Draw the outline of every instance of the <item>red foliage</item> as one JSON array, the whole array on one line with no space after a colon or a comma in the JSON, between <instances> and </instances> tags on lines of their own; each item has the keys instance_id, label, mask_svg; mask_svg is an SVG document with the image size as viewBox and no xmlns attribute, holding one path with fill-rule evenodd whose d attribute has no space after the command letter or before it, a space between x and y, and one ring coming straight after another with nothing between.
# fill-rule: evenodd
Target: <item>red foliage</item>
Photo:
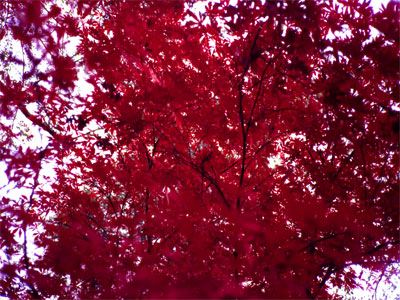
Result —
<instances>
[{"instance_id":1,"label":"red foliage","mask_svg":"<svg viewBox=\"0 0 400 300\"><path fill-rule=\"evenodd\" d=\"M359 285L351 264L379 271L398 261L399 249L398 155L399 133L398 4L392 2L377 14L366 3L340 1L340 6L320 1L239 1L235 7L223 0L205 5L205 12L198 12L198 3L191 1L71 1L72 13L45 1L5 2L0 5L7 35L22 44L22 50L6 48L1 55L2 65L10 67L0 73L1 117L5 122L1 125L0 160L6 164L9 183L30 189L30 193L18 199L2 198L0 203L1 295L14 298L180 298L331 298L329 286L352 289ZM18 111L50 141L42 148L14 146L25 133L16 133L11 121ZM87 97L83 95L78 82L79 69L94 88ZM69 37L79 37L80 42L74 55L65 50ZM32 241L44 254L37 257L27 245L27 232L33 232ZM49 162L57 175L45 182ZM23 67L22 80L11 70ZM379 29L379 34L373 37L371 28ZM338 37L329 40L330 32Z\"/></svg>"}]
</instances>

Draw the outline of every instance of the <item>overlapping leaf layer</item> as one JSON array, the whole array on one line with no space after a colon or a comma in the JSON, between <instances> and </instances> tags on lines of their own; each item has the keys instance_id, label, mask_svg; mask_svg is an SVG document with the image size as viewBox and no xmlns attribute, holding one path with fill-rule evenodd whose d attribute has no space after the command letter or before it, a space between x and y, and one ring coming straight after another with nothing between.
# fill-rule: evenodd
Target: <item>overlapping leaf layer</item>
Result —
<instances>
[{"instance_id":1,"label":"overlapping leaf layer","mask_svg":"<svg viewBox=\"0 0 400 300\"><path fill-rule=\"evenodd\" d=\"M350 266L357 265L376 271L383 270L398 261L399 250L398 153L399 131L399 36L398 27L399 5L391 2L377 14L366 4L353 1L240 1L235 5L223 0L215 3L170 1L65 1L53 3L46 1L5 1L0 4L3 40L18 46L3 47L1 55L2 70L0 74L1 160L7 167L8 181L31 191L18 199L6 196L1 199L0 246L3 254L0 293L13 298L171 298L332 298L330 286L352 290L360 284ZM49 140L41 149L17 144L24 132L16 132L11 120L18 115ZM30 253L27 240L29 230L41 256ZM87 96L78 86L82 76L93 88ZM45 180L49 163L56 176ZM67 51L74 39L78 45L72 54Z\"/></svg>"}]
</instances>

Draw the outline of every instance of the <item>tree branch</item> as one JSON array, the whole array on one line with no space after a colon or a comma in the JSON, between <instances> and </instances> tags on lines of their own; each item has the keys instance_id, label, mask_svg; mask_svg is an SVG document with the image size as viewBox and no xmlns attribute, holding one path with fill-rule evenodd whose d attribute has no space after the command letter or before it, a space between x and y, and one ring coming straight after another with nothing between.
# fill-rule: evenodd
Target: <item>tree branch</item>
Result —
<instances>
[{"instance_id":1,"label":"tree branch","mask_svg":"<svg viewBox=\"0 0 400 300\"><path fill-rule=\"evenodd\" d=\"M56 133L48 124L44 122L38 117L30 113L25 106L21 105L19 105L20 112L21 111L24 115L27 119L28 119L33 123L38 126L42 129L47 132L52 136L54 137L56 134Z\"/></svg>"}]
</instances>

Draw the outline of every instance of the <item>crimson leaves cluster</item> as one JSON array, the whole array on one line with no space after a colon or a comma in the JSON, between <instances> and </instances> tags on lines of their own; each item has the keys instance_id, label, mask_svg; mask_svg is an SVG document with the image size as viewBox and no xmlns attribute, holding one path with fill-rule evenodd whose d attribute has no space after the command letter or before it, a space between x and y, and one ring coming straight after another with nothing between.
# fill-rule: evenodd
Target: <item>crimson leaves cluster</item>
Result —
<instances>
[{"instance_id":1,"label":"crimson leaves cluster","mask_svg":"<svg viewBox=\"0 0 400 300\"><path fill-rule=\"evenodd\" d=\"M6 167L8 183L29 191L16 199L11 194L1 197L0 247L1 251L0 294L12 298L190 298L334 298L332 287L351 290L360 285L351 266L358 265L373 271L382 271L399 261L399 154L399 67L399 5L392 2L375 14L365 1L239 1L235 6L224 0L214 2L174 1L65 1L70 12L58 1L4 1L0 4L2 41L0 81L1 161ZM41 147L18 143L27 133L15 131L15 118L22 119L46 141ZM78 80L81 76L91 87L89 94L83 91ZM74 53L67 52L73 41L79 41Z\"/></svg>"}]
</instances>

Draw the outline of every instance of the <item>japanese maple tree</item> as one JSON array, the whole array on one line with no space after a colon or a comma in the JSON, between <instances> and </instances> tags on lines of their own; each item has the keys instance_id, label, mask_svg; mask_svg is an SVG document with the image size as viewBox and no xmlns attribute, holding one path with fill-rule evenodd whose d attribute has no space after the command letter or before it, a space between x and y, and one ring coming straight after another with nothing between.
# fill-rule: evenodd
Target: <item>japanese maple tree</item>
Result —
<instances>
[{"instance_id":1,"label":"japanese maple tree","mask_svg":"<svg viewBox=\"0 0 400 300\"><path fill-rule=\"evenodd\" d=\"M375 14L367 1L218 1L214 2L174 1L65 1L4 1L0 4L2 41L0 79L1 161L6 167L8 183L29 191L20 197L6 195L1 198L0 248L1 252L0 295L12 298L188 298L335 298L333 287L351 290L361 285L352 266L358 265L373 271L383 271L399 262L399 47L398 4L391 2ZM16 129L16 118L22 119L44 139L41 147L21 142L30 132ZM83 80L93 88L87 94L79 87ZM31 232L35 251L29 249L27 232ZM73 53L68 50L72 41L78 43Z\"/></svg>"}]
</instances>

